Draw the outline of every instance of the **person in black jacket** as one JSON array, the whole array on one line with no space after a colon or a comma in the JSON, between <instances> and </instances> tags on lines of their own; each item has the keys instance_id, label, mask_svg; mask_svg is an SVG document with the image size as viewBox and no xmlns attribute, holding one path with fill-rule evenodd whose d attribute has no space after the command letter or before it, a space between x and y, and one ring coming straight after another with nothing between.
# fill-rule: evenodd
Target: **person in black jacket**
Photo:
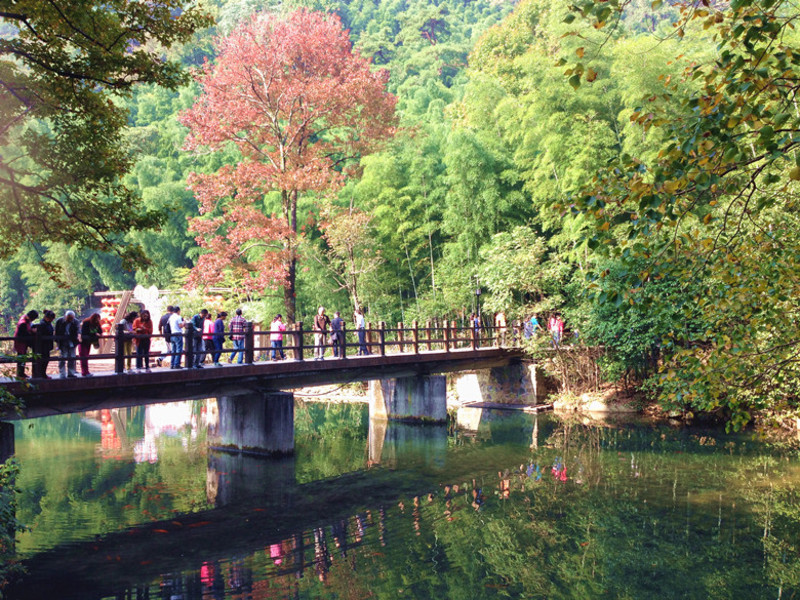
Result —
<instances>
[{"instance_id":1,"label":"person in black jacket","mask_svg":"<svg viewBox=\"0 0 800 600\"><path fill-rule=\"evenodd\" d=\"M59 351L59 372L61 378L72 377L77 377L76 364L76 355L78 344L79 327L74 311L68 310L63 317L59 318L55 324L55 336Z\"/></svg>"},{"instance_id":2,"label":"person in black jacket","mask_svg":"<svg viewBox=\"0 0 800 600\"><path fill-rule=\"evenodd\" d=\"M17 369L17 377L23 379L27 377L25 373L26 356L33 345L34 341L35 329L34 320L40 316L37 310L31 310L21 317L17 324L13 338L13 347L18 356Z\"/></svg>"},{"instance_id":3,"label":"person in black jacket","mask_svg":"<svg viewBox=\"0 0 800 600\"><path fill-rule=\"evenodd\" d=\"M81 368L81 375L84 377L89 377L93 375L89 372L89 364L88 359L92 346L99 348L99 338L102 333L101 322L99 313L95 313L82 321L80 333L81 337L80 343L78 347L78 352Z\"/></svg>"},{"instance_id":4,"label":"person in black jacket","mask_svg":"<svg viewBox=\"0 0 800 600\"><path fill-rule=\"evenodd\" d=\"M34 347L35 353L40 357L37 361L37 371L34 375L48 379L50 378L46 373L47 368L54 345L54 329L52 324L55 318L55 313L49 310L45 310L42 318L36 327L36 338L38 347Z\"/></svg>"},{"instance_id":5,"label":"person in black jacket","mask_svg":"<svg viewBox=\"0 0 800 600\"><path fill-rule=\"evenodd\" d=\"M344 358L345 347L344 344L344 322L340 315L340 311L335 311L333 320L331 322L331 342L333 350L333 354L334 358Z\"/></svg>"}]
</instances>

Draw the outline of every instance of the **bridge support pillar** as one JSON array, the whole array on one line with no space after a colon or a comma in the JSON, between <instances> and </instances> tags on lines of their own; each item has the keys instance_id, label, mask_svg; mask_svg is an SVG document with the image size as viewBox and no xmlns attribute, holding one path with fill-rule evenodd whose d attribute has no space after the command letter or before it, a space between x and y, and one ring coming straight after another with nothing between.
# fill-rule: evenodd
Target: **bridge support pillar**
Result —
<instances>
[{"instance_id":1,"label":"bridge support pillar","mask_svg":"<svg viewBox=\"0 0 800 600\"><path fill-rule=\"evenodd\" d=\"M3 463L14 455L15 449L14 427L12 423L6 422L0 422L0 463Z\"/></svg>"},{"instance_id":2,"label":"bridge support pillar","mask_svg":"<svg viewBox=\"0 0 800 600\"><path fill-rule=\"evenodd\" d=\"M294 454L294 399L292 393L280 392L253 392L244 394L219 397L217 401L217 415L209 415L209 441L211 449L231 452L273 456L284 456Z\"/></svg>"},{"instance_id":3,"label":"bridge support pillar","mask_svg":"<svg viewBox=\"0 0 800 600\"><path fill-rule=\"evenodd\" d=\"M370 411L370 419L389 420L423 423L446 423L446 377L439 375L420 375L411 377L370 381L369 387Z\"/></svg>"}]
</instances>

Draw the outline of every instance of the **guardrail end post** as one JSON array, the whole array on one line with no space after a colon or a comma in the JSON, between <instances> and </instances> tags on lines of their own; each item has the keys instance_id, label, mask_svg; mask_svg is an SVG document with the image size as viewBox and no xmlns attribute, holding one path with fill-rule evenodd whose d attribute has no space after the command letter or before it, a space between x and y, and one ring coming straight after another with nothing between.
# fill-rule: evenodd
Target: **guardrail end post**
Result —
<instances>
[{"instance_id":1,"label":"guardrail end post","mask_svg":"<svg viewBox=\"0 0 800 600\"><path fill-rule=\"evenodd\" d=\"M252 364L255 358L254 351L255 346L254 341L254 325L252 321L247 321L244 326L245 344L244 360L246 364Z\"/></svg>"},{"instance_id":2,"label":"guardrail end post","mask_svg":"<svg viewBox=\"0 0 800 600\"><path fill-rule=\"evenodd\" d=\"M120 374L124 372L124 349L125 325L120 323L116 325L115 338L115 373Z\"/></svg>"}]
</instances>

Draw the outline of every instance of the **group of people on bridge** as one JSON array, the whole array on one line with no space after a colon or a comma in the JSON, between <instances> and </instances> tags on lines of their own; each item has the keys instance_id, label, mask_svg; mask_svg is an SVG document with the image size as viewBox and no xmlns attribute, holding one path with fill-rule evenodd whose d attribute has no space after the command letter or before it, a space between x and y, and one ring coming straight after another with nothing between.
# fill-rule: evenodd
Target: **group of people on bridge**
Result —
<instances>
[{"instance_id":1,"label":"group of people on bridge","mask_svg":"<svg viewBox=\"0 0 800 600\"><path fill-rule=\"evenodd\" d=\"M543 329L538 320L537 315L533 313L530 317L514 322L512 326L512 331L515 338L521 335L525 340L535 339ZM549 317L547 329L553 347L558 347L562 341L565 325L560 313L556 312ZM508 326L505 311L497 311L494 317L494 324L497 345L505 345L508 332ZM480 315L473 313L469 319L477 334L481 327ZM577 329L573 329L573 337L578 338Z\"/></svg>"},{"instance_id":2,"label":"group of people on bridge","mask_svg":"<svg viewBox=\"0 0 800 600\"><path fill-rule=\"evenodd\" d=\"M207 357L211 357L214 366L221 366L223 355L229 353L227 363L243 364L245 349L245 329L246 321L240 307L226 326L227 312L221 311L214 316L204 308L187 320L182 316L180 307L169 305L156 325L147 309L127 313L119 323L123 330L124 353L126 369L131 372L134 357L136 370L147 372L151 371L151 347L154 339L164 339L164 349L154 360L156 366L168 366L172 369L180 369L186 335L191 335L193 345L192 360L186 364L186 368L203 368ZM26 379L25 364L33 351L42 377L51 378L46 373L52 351L58 349L58 373L61 378L79 377L76 366L80 365L80 376L90 377L89 356L93 348L99 350L103 335L100 314L96 312L79 321L74 311L68 310L58 319L53 311L45 310L40 318L39 311L31 310L19 319L13 336L13 348L17 355L17 378ZM314 360L323 360L327 346L331 346L335 358L343 358L345 349L344 321L337 310L332 321L320 306L314 320ZM270 325L271 361L286 360L282 341L286 327L281 314L276 314ZM366 339L366 322L362 309L356 309L353 316L359 343L358 355L370 355ZM231 339L232 349L224 349L225 337Z\"/></svg>"},{"instance_id":3,"label":"group of people on bridge","mask_svg":"<svg viewBox=\"0 0 800 600\"><path fill-rule=\"evenodd\" d=\"M79 377L76 366L80 365L80 376L90 377L89 358L93 347L99 352L103 338L115 337L118 352L122 352L117 372L123 372L122 359L128 372L133 371L133 358L137 370L147 372L151 371L151 347L154 340L164 339L164 349L154 359L156 366L167 366L172 369L190 368L201 369L209 356L214 366L222 366L223 355L228 354L228 363L243 364L245 356L246 322L239 307L228 323L228 312L220 311L213 315L205 307L189 319L182 317L180 306L168 306L165 312L155 324L148 309L128 312L118 324L117 336L104 336L100 313L93 313L80 321L71 309L57 319L53 311L45 310L40 320L37 310L30 310L19 319L14 333L13 346L17 356L17 378L26 379L25 367L28 361L34 364L34 375L48 379L47 370L53 348L58 348L58 373L61 378ZM329 345L334 358L344 358L347 346L345 322L339 311L334 311L332 320L320 305L314 317L312 331L314 338L313 355L315 360L323 361ZM501 346L536 337L542 329L535 314L512 323L510 331L503 310L495 314L493 328L494 345ZM280 313L272 319L269 329L271 361L286 360L282 341L287 328ZM352 316L357 338L358 356L370 355L365 314L357 307ZM551 345L557 348L562 342L564 322L558 312L549 317L547 328ZM481 320L478 314L470 316L471 336L480 341ZM230 339L232 348L224 349L225 339ZM186 359L182 367L181 362L185 353Z\"/></svg>"}]
</instances>

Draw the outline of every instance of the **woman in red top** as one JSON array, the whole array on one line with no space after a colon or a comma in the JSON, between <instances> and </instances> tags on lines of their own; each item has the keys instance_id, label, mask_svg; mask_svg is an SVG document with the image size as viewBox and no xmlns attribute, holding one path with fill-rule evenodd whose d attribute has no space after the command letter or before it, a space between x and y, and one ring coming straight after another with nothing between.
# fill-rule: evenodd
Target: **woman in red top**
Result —
<instances>
[{"instance_id":1,"label":"woman in red top","mask_svg":"<svg viewBox=\"0 0 800 600\"><path fill-rule=\"evenodd\" d=\"M149 363L150 359L150 353L151 337L153 333L153 324L150 314L148 310L143 310L139 316L133 321L134 340L136 347L136 368L141 369L144 367L146 371L150 371Z\"/></svg>"},{"instance_id":2,"label":"woman in red top","mask_svg":"<svg viewBox=\"0 0 800 600\"><path fill-rule=\"evenodd\" d=\"M20 318L15 329L13 346L19 357L17 364L17 377L21 379L26 378L25 369L25 362L20 358L28 353L29 348L33 346L35 328L33 325L33 321L38 318L39 314L36 310L31 310Z\"/></svg>"}]
</instances>

